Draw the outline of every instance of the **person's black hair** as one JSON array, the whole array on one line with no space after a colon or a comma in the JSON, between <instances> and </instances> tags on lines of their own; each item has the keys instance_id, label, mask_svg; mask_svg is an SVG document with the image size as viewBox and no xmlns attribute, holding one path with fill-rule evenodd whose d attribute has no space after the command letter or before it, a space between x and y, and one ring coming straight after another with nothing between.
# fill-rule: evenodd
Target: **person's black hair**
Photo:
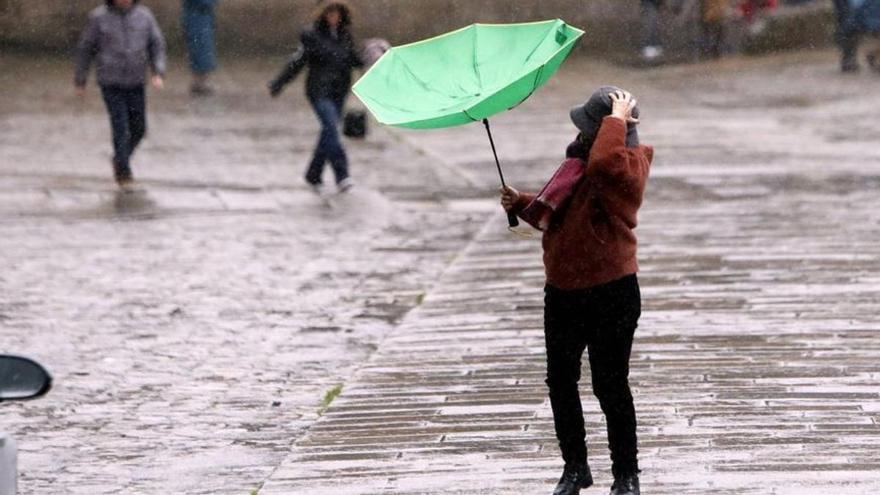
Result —
<instances>
[{"instance_id":1,"label":"person's black hair","mask_svg":"<svg viewBox=\"0 0 880 495\"><path fill-rule=\"evenodd\" d=\"M317 29L325 32L330 30L326 19L329 12L336 10L340 15L340 28L346 30L351 26L352 20L352 10L348 3L342 0L334 0L328 1L322 0L317 3L314 15L314 23Z\"/></svg>"}]
</instances>

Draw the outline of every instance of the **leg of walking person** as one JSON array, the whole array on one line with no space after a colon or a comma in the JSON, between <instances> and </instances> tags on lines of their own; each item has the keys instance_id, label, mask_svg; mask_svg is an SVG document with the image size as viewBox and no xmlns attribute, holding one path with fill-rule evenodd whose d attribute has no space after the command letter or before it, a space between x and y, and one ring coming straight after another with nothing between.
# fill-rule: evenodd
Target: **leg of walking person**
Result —
<instances>
[{"instance_id":1,"label":"leg of walking person","mask_svg":"<svg viewBox=\"0 0 880 495\"><path fill-rule=\"evenodd\" d=\"M657 59L662 56L663 50L660 33L660 0L641 0L642 30L642 50L641 55L644 61L652 61Z\"/></svg>"},{"instance_id":2,"label":"leg of walking person","mask_svg":"<svg viewBox=\"0 0 880 495\"><path fill-rule=\"evenodd\" d=\"M337 185L342 189L347 189L350 185L347 154L341 141L338 130L338 125L344 110L345 97L334 99L334 103L337 119L333 130L336 130L335 137L335 142L328 151L328 158L332 167Z\"/></svg>"},{"instance_id":3,"label":"leg of walking person","mask_svg":"<svg viewBox=\"0 0 880 495\"><path fill-rule=\"evenodd\" d=\"M314 100L310 100L313 109L321 125L321 130L313 156L305 178L308 183L314 186L322 184L322 177L325 164L332 154L335 142L338 147L338 127L339 117L337 107L333 101L325 98Z\"/></svg>"},{"instance_id":4,"label":"leg of walking person","mask_svg":"<svg viewBox=\"0 0 880 495\"><path fill-rule=\"evenodd\" d=\"M702 23L701 54L703 58L712 59L716 59L722 57L723 37L723 25L719 22Z\"/></svg>"},{"instance_id":5,"label":"leg of walking person","mask_svg":"<svg viewBox=\"0 0 880 495\"><path fill-rule=\"evenodd\" d=\"M214 95L214 90L209 84L209 76L216 69L217 63L215 43L215 19L213 7L204 7L194 8L184 8L182 22L189 56L192 81L190 88L190 95L198 97Z\"/></svg>"},{"instance_id":6,"label":"leg of walking person","mask_svg":"<svg viewBox=\"0 0 880 495\"><path fill-rule=\"evenodd\" d=\"M131 179L131 173L129 159L131 147L131 135L129 125L129 110L123 89L109 86L101 86L102 96L106 106L110 120L114 152L113 162L115 179L119 182Z\"/></svg>"},{"instance_id":7,"label":"leg of walking person","mask_svg":"<svg viewBox=\"0 0 880 495\"><path fill-rule=\"evenodd\" d=\"M640 295L636 276L632 275L596 289L594 303L598 315L596 327L591 331L588 352L592 378L593 392L598 399L606 420L614 476L616 481L638 473L636 417L629 381L629 364L634 334L641 311Z\"/></svg>"},{"instance_id":8,"label":"leg of walking person","mask_svg":"<svg viewBox=\"0 0 880 495\"><path fill-rule=\"evenodd\" d=\"M841 53L841 72L855 72L859 70L859 64L857 59L858 45L858 34L852 14L850 0L834 0L836 19L836 28L835 37Z\"/></svg>"},{"instance_id":9,"label":"leg of walking person","mask_svg":"<svg viewBox=\"0 0 880 495\"><path fill-rule=\"evenodd\" d=\"M556 434L566 466L583 465L587 460L587 452L583 414L578 385L581 374L581 360L586 344L586 330L583 324L585 309L577 292L559 290L548 286L545 290L545 339L547 358L547 374L546 383L548 387Z\"/></svg>"},{"instance_id":10,"label":"leg of walking person","mask_svg":"<svg viewBox=\"0 0 880 495\"><path fill-rule=\"evenodd\" d=\"M145 89L143 85L126 91L126 101L128 112L128 124L130 132L130 138L128 155L130 160L146 133L147 127Z\"/></svg>"}]
</instances>

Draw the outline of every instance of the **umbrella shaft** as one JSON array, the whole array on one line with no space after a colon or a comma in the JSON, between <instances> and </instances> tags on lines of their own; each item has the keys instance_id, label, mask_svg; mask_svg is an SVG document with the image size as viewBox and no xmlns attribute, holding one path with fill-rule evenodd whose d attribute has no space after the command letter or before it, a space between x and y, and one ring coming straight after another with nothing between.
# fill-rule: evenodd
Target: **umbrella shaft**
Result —
<instances>
[{"instance_id":1,"label":"umbrella shaft","mask_svg":"<svg viewBox=\"0 0 880 495\"><path fill-rule=\"evenodd\" d=\"M494 143L491 132L488 119L483 119L483 122L486 128L489 138L496 164L503 188L507 188ZM517 227L519 224L516 214L510 211L507 212L508 222L510 228Z\"/></svg>"},{"instance_id":2,"label":"umbrella shaft","mask_svg":"<svg viewBox=\"0 0 880 495\"><path fill-rule=\"evenodd\" d=\"M501 181L503 187L507 188L505 181L498 157L494 141L492 136L488 119L483 119L483 123L487 131L493 153L498 171Z\"/></svg>"}]
</instances>

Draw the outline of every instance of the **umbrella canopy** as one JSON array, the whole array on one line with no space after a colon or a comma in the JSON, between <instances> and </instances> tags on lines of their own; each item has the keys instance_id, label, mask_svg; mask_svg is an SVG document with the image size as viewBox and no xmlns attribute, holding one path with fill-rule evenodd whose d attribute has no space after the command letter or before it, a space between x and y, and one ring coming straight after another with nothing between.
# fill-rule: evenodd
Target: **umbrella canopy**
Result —
<instances>
[{"instance_id":1,"label":"umbrella canopy","mask_svg":"<svg viewBox=\"0 0 880 495\"><path fill-rule=\"evenodd\" d=\"M519 105L553 76L584 32L558 19L540 22L519 24L476 24L430 39L390 49L354 86L353 90L382 124L417 129L429 129L449 127L480 121Z\"/></svg>"}]
</instances>

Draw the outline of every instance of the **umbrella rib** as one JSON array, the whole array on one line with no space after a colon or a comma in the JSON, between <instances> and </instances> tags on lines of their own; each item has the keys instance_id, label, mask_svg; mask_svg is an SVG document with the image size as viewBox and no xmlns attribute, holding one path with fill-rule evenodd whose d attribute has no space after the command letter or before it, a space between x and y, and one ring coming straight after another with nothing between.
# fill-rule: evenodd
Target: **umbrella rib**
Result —
<instances>
[{"instance_id":1,"label":"umbrella rib","mask_svg":"<svg viewBox=\"0 0 880 495\"><path fill-rule=\"evenodd\" d=\"M482 77L480 69L478 62L478 49L479 29L473 29L474 36L473 49L473 59L472 63L475 75L476 75L478 88L482 91L483 87Z\"/></svg>"},{"instance_id":2,"label":"umbrella rib","mask_svg":"<svg viewBox=\"0 0 880 495\"><path fill-rule=\"evenodd\" d=\"M512 109L518 106L528 99L537 91L538 87L538 83L545 67L543 64L538 70L534 81L532 90L521 100L516 104L508 108L508 110Z\"/></svg>"},{"instance_id":3,"label":"umbrella rib","mask_svg":"<svg viewBox=\"0 0 880 495\"><path fill-rule=\"evenodd\" d=\"M432 88L428 83L419 78L406 61L406 60L398 56L398 57L406 70L419 85L428 92L435 93L443 96L448 98L452 98L452 96Z\"/></svg>"},{"instance_id":4,"label":"umbrella rib","mask_svg":"<svg viewBox=\"0 0 880 495\"><path fill-rule=\"evenodd\" d=\"M468 109L463 109L462 112L469 118L474 122L480 121L481 120L474 117L469 113Z\"/></svg>"},{"instance_id":5,"label":"umbrella rib","mask_svg":"<svg viewBox=\"0 0 880 495\"><path fill-rule=\"evenodd\" d=\"M526 58L525 60L530 60L537 50L541 47L541 43L538 43L532 50ZM554 24L555 29L553 30L554 34L559 28L560 23L565 24L560 20L558 20L554 22Z\"/></svg>"}]
</instances>

